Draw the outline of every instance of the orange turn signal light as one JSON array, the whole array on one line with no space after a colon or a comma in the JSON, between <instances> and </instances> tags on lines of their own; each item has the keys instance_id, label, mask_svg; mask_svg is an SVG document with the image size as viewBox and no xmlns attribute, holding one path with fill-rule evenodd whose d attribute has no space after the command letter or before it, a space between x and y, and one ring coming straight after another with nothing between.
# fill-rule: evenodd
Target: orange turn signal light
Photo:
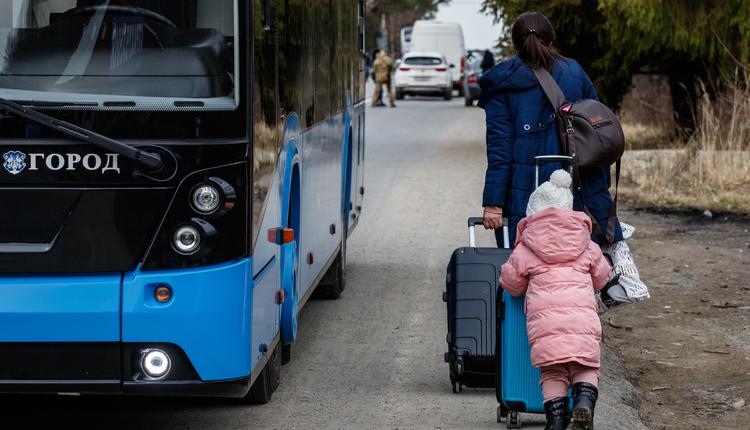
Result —
<instances>
[{"instance_id":1,"label":"orange turn signal light","mask_svg":"<svg viewBox=\"0 0 750 430\"><path fill-rule=\"evenodd\" d=\"M168 286L164 285L159 285L154 291L154 297L157 302L162 303L166 303L171 299L172 295L172 291Z\"/></svg>"},{"instance_id":2,"label":"orange turn signal light","mask_svg":"<svg viewBox=\"0 0 750 430\"><path fill-rule=\"evenodd\" d=\"M277 296L276 303L279 304L279 305L284 303L285 296L284 291L285 290L279 290L277 294Z\"/></svg>"},{"instance_id":3,"label":"orange turn signal light","mask_svg":"<svg viewBox=\"0 0 750 430\"><path fill-rule=\"evenodd\" d=\"M275 244L280 245L293 242L295 238L294 230L289 228L272 228L268 230L268 241Z\"/></svg>"}]
</instances>

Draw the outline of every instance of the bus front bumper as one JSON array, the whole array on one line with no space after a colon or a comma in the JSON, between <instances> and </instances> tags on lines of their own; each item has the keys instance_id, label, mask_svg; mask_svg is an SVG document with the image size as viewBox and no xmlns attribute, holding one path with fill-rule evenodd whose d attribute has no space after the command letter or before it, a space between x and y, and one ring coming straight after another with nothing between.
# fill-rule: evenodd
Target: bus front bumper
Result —
<instances>
[{"instance_id":1,"label":"bus front bumper","mask_svg":"<svg viewBox=\"0 0 750 430\"><path fill-rule=\"evenodd\" d=\"M2 343L0 347L0 393L87 394L223 397L242 397L249 391L251 382L249 377L218 381L201 381L187 357L178 346L166 344L91 343L35 343ZM137 380L139 373L132 369L138 365L131 360L144 348L164 350L169 356L171 361L170 380Z\"/></svg>"},{"instance_id":2,"label":"bus front bumper","mask_svg":"<svg viewBox=\"0 0 750 430\"><path fill-rule=\"evenodd\" d=\"M13 381L0 381L0 393L9 394L54 394L67 395L71 394L100 395L166 396L171 397L194 397L241 398L249 392L250 386L249 378L241 378L236 380L203 382L199 381L188 381L153 383L127 383L121 384L114 381L82 382L77 381L28 383Z\"/></svg>"},{"instance_id":3,"label":"bus front bumper","mask_svg":"<svg viewBox=\"0 0 750 430\"><path fill-rule=\"evenodd\" d=\"M252 292L251 263L249 258L219 265L189 269L88 276L0 277L0 392L73 393L104 393L239 397L247 393L255 375L251 371L263 360L251 355ZM147 375L142 366L144 355L153 350L160 350L169 356L170 369L162 379L158 380ZM154 297L154 288L169 285L173 297L166 303L158 303Z\"/></svg>"}]
</instances>

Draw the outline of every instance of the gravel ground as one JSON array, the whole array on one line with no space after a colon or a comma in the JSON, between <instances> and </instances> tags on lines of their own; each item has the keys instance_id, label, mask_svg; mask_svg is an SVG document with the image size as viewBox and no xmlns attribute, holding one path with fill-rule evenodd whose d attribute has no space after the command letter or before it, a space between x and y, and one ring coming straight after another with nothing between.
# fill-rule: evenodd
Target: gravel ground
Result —
<instances>
[{"instance_id":1,"label":"gravel ground","mask_svg":"<svg viewBox=\"0 0 750 430\"><path fill-rule=\"evenodd\" d=\"M650 286L652 300L646 303L613 310L605 316L605 342L622 357L635 384L642 394L640 413L650 428L687 430L712 429L743 430L749 428L750 416L750 313L750 220L720 216L710 217L684 213L657 213L630 209L621 212L622 219L638 226L631 243L642 276Z\"/></svg>"}]
</instances>

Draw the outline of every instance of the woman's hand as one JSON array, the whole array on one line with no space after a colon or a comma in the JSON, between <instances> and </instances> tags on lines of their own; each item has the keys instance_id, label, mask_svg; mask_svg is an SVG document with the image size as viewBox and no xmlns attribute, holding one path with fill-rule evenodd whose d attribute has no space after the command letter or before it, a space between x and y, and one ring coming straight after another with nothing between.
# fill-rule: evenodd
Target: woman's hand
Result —
<instances>
[{"instance_id":1,"label":"woman's hand","mask_svg":"<svg viewBox=\"0 0 750 430\"><path fill-rule=\"evenodd\" d=\"M489 206L484 208L484 212L483 216L484 220L484 225L485 229L494 230L502 228L503 222L503 211L502 207Z\"/></svg>"}]
</instances>

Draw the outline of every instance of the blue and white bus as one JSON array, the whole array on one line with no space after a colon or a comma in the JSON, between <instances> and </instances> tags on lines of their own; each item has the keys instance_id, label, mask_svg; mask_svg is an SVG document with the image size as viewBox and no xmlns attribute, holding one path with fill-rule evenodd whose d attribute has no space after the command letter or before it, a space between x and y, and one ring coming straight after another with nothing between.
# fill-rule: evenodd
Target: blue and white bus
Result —
<instances>
[{"instance_id":1,"label":"blue and white bus","mask_svg":"<svg viewBox=\"0 0 750 430\"><path fill-rule=\"evenodd\" d=\"M0 0L0 197L4 201L0 217L0 392L109 393L236 397L259 403L267 402L278 385L282 363L288 362L297 331L297 315L309 298L337 299L343 290L347 239L359 220L364 192L364 0Z\"/></svg>"}]
</instances>

